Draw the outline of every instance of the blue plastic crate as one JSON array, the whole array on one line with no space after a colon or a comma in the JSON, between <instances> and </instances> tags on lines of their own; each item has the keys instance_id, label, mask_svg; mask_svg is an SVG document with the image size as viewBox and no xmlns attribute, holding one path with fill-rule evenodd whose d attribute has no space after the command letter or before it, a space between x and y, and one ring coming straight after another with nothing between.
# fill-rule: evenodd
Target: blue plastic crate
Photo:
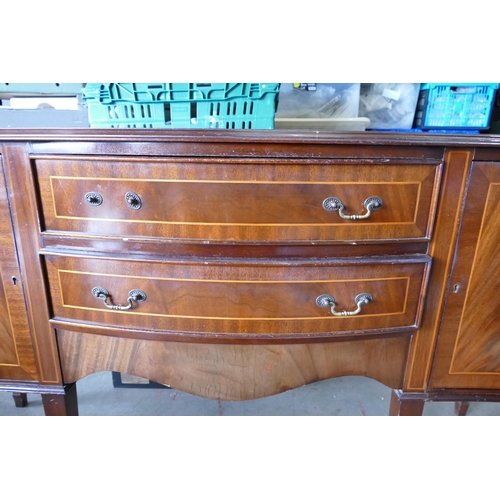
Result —
<instances>
[{"instance_id":1,"label":"blue plastic crate","mask_svg":"<svg viewBox=\"0 0 500 500\"><path fill-rule=\"evenodd\" d=\"M419 128L426 129L465 129L484 130L489 128L492 109L498 84L480 83L462 84L458 83L445 83L441 84L423 84L421 87L414 125Z\"/></svg>"},{"instance_id":2,"label":"blue plastic crate","mask_svg":"<svg viewBox=\"0 0 500 500\"><path fill-rule=\"evenodd\" d=\"M279 83L90 83L83 88L83 96L89 111L89 120L91 127L98 128L209 128L232 129L274 129L274 120L279 94Z\"/></svg>"}]
</instances>

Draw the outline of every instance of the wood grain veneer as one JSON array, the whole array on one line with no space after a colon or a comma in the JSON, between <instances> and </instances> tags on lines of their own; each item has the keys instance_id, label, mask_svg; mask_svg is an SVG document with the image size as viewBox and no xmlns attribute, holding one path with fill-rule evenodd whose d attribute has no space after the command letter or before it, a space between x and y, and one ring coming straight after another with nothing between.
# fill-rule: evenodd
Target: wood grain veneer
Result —
<instances>
[{"instance_id":1,"label":"wood grain veneer","mask_svg":"<svg viewBox=\"0 0 500 500\"><path fill-rule=\"evenodd\" d=\"M9 207L9 201L2 164L2 158L0 155L0 379L6 379L28 381L34 381L38 380L33 351L28 320L25 309L23 282L18 263L15 242L11 222Z\"/></svg>"},{"instance_id":2,"label":"wood grain veneer","mask_svg":"<svg viewBox=\"0 0 500 500\"><path fill-rule=\"evenodd\" d=\"M142 376L200 396L225 399L247 399L273 394L317 380L344 375L368 375L394 389L391 414L420 414L426 400L473 400L500 400L500 357L497 288L500 211L500 137L484 135L298 132L286 131L34 130L0 130L5 186L0 203L0 243L15 244L16 255L0 256L0 389L43 393L46 414L77 414L75 381L98 370L113 370ZM338 309L353 310L355 294L369 292L375 298L355 317L335 317L314 303L317 296L326 292L338 299ZM128 311L110 311L90 293L93 286L106 286L114 303L123 304L130 288L144 288L149 298ZM365 220L344 220L321 206L328 196L340 197L348 214L362 215L367 196L381 196L384 206ZM123 201L130 190L139 195L143 206L135 211ZM104 201L99 207L86 205L84 198L87 192L100 192ZM8 280L17 273L21 277L17 287ZM10 318L25 317L26 329ZM25 374L12 371L16 362Z\"/></svg>"},{"instance_id":3,"label":"wood grain veneer","mask_svg":"<svg viewBox=\"0 0 500 500\"><path fill-rule=\"evenodd\" d=\"M216 162L167 159L125 160L77 158L63 159L35 159L40 188L46 232L75 232L90 235L107 235L219 241L278 242L309 241L370 241L398 239L428 240L431 234L441 170L439 164L415 164L404 162L392 165L383 164L303 162L278 159L263 161L220 159ZM323 200L333 196L341 199L348 215L365 215L364 201L375 195L383 199L383 206L364 220L345 220L336 212L329 212L323 208ZM134 192L141 200L140 209L133 209L125 201L128 192ZM93 206L85 202L86 193L97 193L102 199L101 205Z\"/></svg>"},{"instance_id":4,"label":"wood grain veneer","mask_svg":"<svg viewBox=\"0 0 500 500\"><path fill-rule=\"evenodd\" d=\"M137 262L133 260L46 255L45 259L49 278L54 318L60 322L65 320L135 329L156 330L158 335L164 335L168 332L203 335L208 340L212 334L223 334L234 338L243 337L247 338L272 335L278 342L281 335L301 338L334 337L345 332L368 332L417 326L421 315L421 305L425 292L429 259L425 256L387 260L380 259L323 261L307 261L283 264L272 262L252 262L238 260L219 262ZM136 304L128 311L110 310L90 292L99 286L109 290L113 304L127 304L128 291L138 289L145 292L147 300ZM331 311L316 304L317 297L323 294L333 295L338 305L335 310L356 310L355 297L362 293L368 293L374 298L357 316L334 316Z\"/></svg>"},{"instance_id":5,"label":"wood grain veneer","mask_svg":"<svg viewBox=\"0 0 500 500\"><path fill-rule=\"evenodd\" d=\"M2 144L2 157L5 173L7 188L9 192L9 206L14 227L14 232L17 252L20 264L26 301L15 320L23 321L22 316L27 314L27 320L33 341L33 347L39 382L43 384L61 384L61 376L57 348L54 334L49 322L48 297L45 285L45 279L38 254L39 246L39 219L36 201L38 197L35 191L35 184L33 180L31 167L28 156L29 150L28 144L24 143Z\"/></svg>"},{"instance_id":6,"label":"wood grain veneer","mask_svg":"<svg viewBox=\"0 0 500 500\"><path fill-rule=\"evenodd\" d=\"M363 342L352 342L282 345L277 346L196 344L139 340L78 333L59 330L57 334L65 383L69 383L92 373L106 370L117 371L147 378L185 392L208 398L226 400L238 400L253 399L272 395L316 381L343 375L359 375L371 377L390 387L396 388L401 386L405 359L409 341L407 337L376 339Z\"/></svg>"},{"instance_id":7,"label":"wood grain veneer","mask_svg":"<svg viewBox=\"0 0 500 500\"><path fill-rule=\"evenodd\" d=\"M498 290L500 271L500 258L498 252L500 243L500 162L474 162L457 251L456 261L451 278L451 285L436 353L436 361L431 380L431 388L461 388L500 389L500 301L498 297Z\"/></svg>"}]
</instances>

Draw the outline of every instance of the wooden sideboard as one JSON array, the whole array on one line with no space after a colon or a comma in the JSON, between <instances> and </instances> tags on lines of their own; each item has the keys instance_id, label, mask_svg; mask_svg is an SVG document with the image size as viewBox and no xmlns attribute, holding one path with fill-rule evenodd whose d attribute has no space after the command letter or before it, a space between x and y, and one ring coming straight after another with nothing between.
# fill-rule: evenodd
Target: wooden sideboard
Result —
<instances>
[{"instance_id":1,"label":"wooden sideboard","mask_svg":"<svg viewBox=\"0 0 500 500\"><path fill-rule=\"evenodd\" d=\"M371 377L392 388L391 415L421 414L426 400L500 401L500 300L496 291L500 281L500 136L479 135L298 132L286 131L31 129L0 131L0 242L0 389L22 394L41 393L46 415L77 414L76 380L105 369L144 377L192 394L221 400L243 400L267 396L320 380L349 374Z\"/></svg>"}]
</instances>

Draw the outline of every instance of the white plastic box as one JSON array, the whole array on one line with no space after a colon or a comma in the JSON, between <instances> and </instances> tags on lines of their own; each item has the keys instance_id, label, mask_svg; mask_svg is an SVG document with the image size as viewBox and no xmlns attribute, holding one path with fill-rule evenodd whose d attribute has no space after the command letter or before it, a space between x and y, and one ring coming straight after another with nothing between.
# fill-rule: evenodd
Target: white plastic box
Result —
<instances>
[{"instance_id":1,"label":"white plastic box","mask_svg":"<svg viewBox=\"0 0 500 500\"><path fill-rule=\"evenodd\" d=\"M414 118L419 95L420 83L365 83L361 84L359 106L359 116L369 118L370 122L370 129L378 129L385 130L390 129L407 130L413 127Z\"/></svg>"}]
</instances>

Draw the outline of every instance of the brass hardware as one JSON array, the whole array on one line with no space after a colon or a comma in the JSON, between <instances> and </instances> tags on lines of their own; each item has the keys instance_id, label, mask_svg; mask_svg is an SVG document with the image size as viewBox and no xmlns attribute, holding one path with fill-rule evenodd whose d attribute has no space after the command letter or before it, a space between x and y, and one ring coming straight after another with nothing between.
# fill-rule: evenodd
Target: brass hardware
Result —
<instances>
[{"instance_id":1,"label":"brass hardware","mask_svg":"<svg viewBox=\"0 0 500 500\"><path fill-rule=\"evenodd\" d=\"M135 210L139 210L142 206L142 201L140 197L134 192L127 192L125 196L126 203L133 209Z\"/></svg>"},{"instance_id":2,"label":"brass hardware","mask_svg":"<svg viewBox=\"0 0 500 500\"><path fill-rule=\"evenodd\" d=\"M103 197L99 193L93 192L89 192L85 194L84 198L86 203L92 206L100 206L103 202Z\"/></svg>"},{"instance_id":3,"label":"brass hardware","mask_svg":"<svg viewBox=\"0 0 500 500\"><path fill-rule=\"evenodd\" d=\"M382 207L383 203L381 198L377 196L371 196L365 200L364 205L367 210L367 213L363 215L346 215L343 211L345 207L340 199L336 197L330 197L326 198L323 202L323 208L328 211L338 211L341 218L350 220L354 220L367 219L371 215L372 211L378 210Z\"/></svg>"},{"instance_id":4,"label":"brass hardware","mask_svg":"<svg viewBox=\"0 0 500 500\"><path fill-rule=\"evenodd\" d=\"M331 311L333 315L338 316L353 316L359 314L361 311L362 307L370 303L374 299L371 295L367 293L358 294L355 298L355 302L357 306L357 309L353 311L335 311L335 306L337 305L333 296L327 294L323 294L317 297L316 304L321 307L331 307Z\"/></svg>"},{"instance_id":5,"label":"brass hardware","mask_svg":"<svg viewBox=\"0 0 500 500\"><path fill-rule=\"evenodd\" d=\"M127 300L128 305L122 305L108 304L107 301L110 296L108 290L103 287L96 286L92 290L92 295L97 298L103 300L105 306L110 309L123 311L131 309L133 302L144 302L147 298L146 293L141 290L134 289L129 292Z\"/></svg>"},{"instance_id":6,"label":"brass hardware","mask_svg":"<svg viewBox=\"0 0 500 500\"><path fill-rule=\"evenodd\" d=\"M320 307L330 307L335 304L335 300L334 297L328 294L323 294L319 296L318 296L316 300L316 304Z\"/></svg>"}]
</instances>

